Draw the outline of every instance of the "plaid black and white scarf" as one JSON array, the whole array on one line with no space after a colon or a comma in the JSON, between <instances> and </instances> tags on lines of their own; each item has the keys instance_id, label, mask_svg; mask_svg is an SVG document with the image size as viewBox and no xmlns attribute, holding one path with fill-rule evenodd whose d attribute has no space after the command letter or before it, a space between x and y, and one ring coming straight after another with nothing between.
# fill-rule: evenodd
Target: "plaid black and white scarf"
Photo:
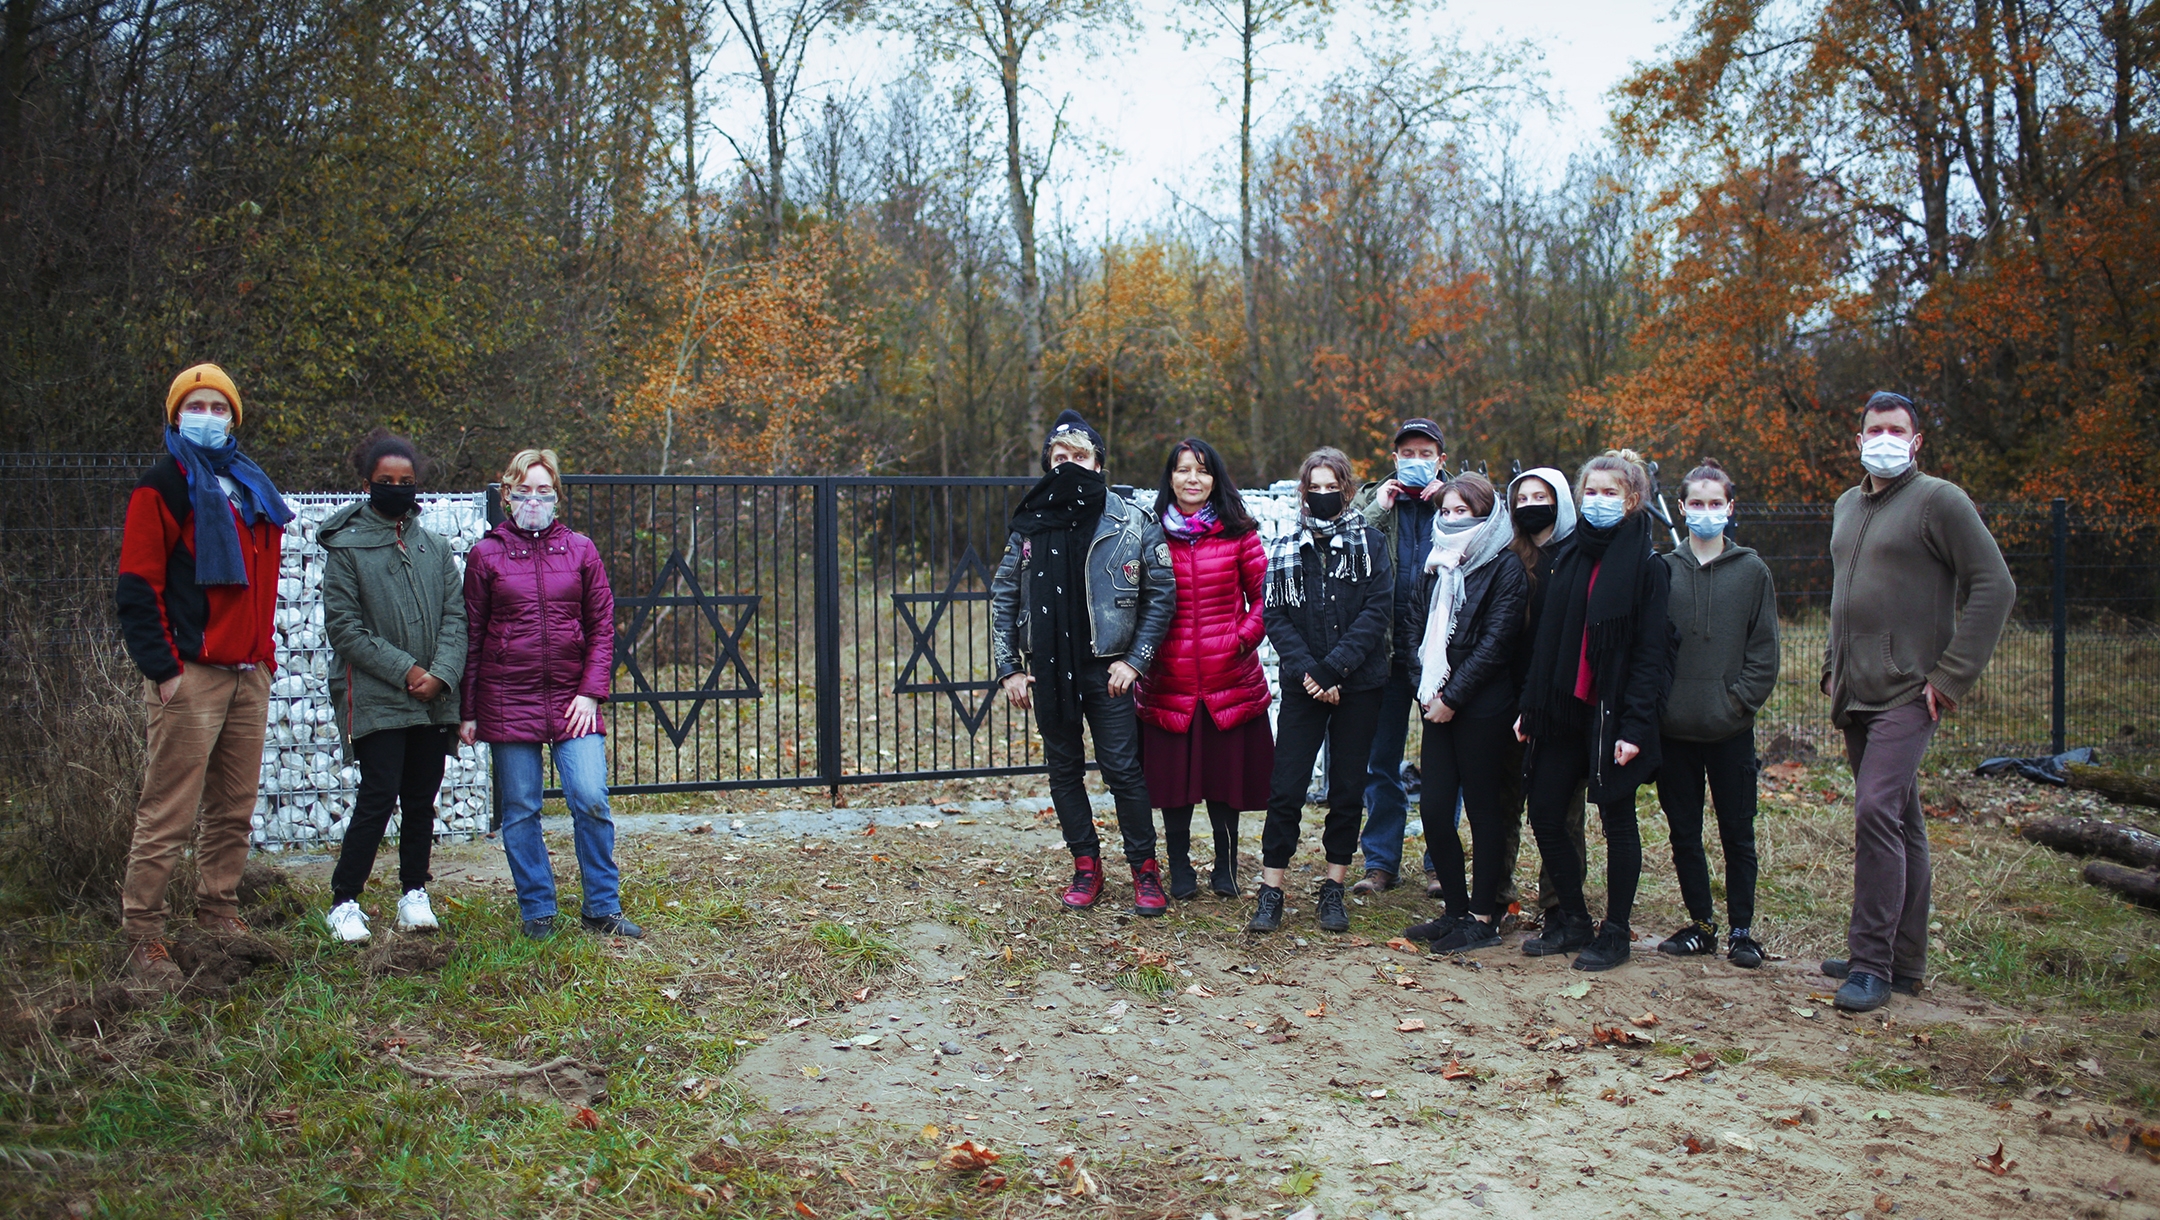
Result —
<instances>
[{"instance_id":1,"label":"plaid black and white scarf","mask_svg":"<svg viewBox=\"0 0 2160 1220\"><path fill-rule=\"evenodd\" d=\"M1301 514L1298 530L1269 544L1264 589L1264 605L1302 606L1307 593L1303 587L1304 567L1299 554L1309 532L1316 546L1330 556L1327 573L1330 579L1368 578L1373 570L1363 517L1347 509L1332 520L1317 520L1308 513Z\"/></svg>"}]
</instances>

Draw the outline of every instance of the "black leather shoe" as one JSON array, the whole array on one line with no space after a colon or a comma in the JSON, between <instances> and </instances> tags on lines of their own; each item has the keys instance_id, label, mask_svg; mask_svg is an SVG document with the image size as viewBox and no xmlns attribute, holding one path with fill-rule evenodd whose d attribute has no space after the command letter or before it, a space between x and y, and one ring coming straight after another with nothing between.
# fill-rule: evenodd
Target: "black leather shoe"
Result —
<instances>
[{"instance_id":1,"label":"black leather shoe","mask_svg":"<svg viewBox=\"0 0 2160 1220\"><path fill-rule=\"evenodd\" d=\"M522 921L522 932L525 937L536 940L546 939L552 935L555 929L555 917L551 915Z\"/></svg>"},{"instance_id":2,"label":"black leather shoe","mask_svg":"<svg viewBox=\"0 0 2160 1220\"><path fill-rule=\"evenodd\" d=\"M618 912L600 916L581 916L581 924L588 931L600 934L641 940L645 935L644 930Z\"/></svg>"},{"instance_id":3,"label":"black leather shoe","mask_svg":"<svg viewBox=\"0 0 2160 1220\"><path fill-rule=\"evenodd\" d=\"M1191 861L1188 857L1183 859L1173 858L1169 860L1167 874L1168 883L1167 892L1169 899L1186 900L1196 897L1198 892L1197 873Z\"/></svg>"},{"instance_id":4,"label":"black leather shoe","mask_svg":"<svg viewBox=\"0 0 2160 1220\"><path fill-rule=\"evenodd\" d=\"M1574 969L1588 971L1605 971L1626 963L1631 957L1632 934L1629 929L1606 920L1602 923L1592 942L1577 955L1573 964Z\"/></svg>"},{"instance_id":5,"label":"black leather shoe","mask_svg":"<svg viewBox=\"0 0 2160 1220\"><path fill-rule=\"evenodd\" d=\"M1494 923L1479 920L1466 914L1449 933L1432 941L1428 950L1435 955L1446 955L1469 952L1501 944L1500 934Z\"/></svg>"},{"instance_id":6,"label":"black leather shoe","mask_svg":"<svg viewBox=\"0 0 2160 1220\"><path fill-rule=\"evenodd\" d=\"M1539 936L1523 941L1522 950L1526 956L1542 956L1563 954L1578 951L1589 945L1594 937L1587 917L1579 921L1565 912L1556 909L1548 915Z\"/></svg>"},{"instance_id":7,"label":"black leather shoe","mask_svg":"<svg viewBox=\"0 0 2160 1220\"><path fill-rule=\"evenodd\" d=\"M1244 930L1254 933L1271 933L1279 930L1283 916L1285 897L1282 889L1261 883L1258 887L1256 909Z\"/></svg>"},{"instance_id":8,"label":"black leather shoe","mask_svg":"<svg viewBox=\"0 0 2160 1220\"><path fill-rule=\"evenodd\" d=\"M1882 1007L1890 1001L1892 993L1890 984L1866 971L1851 972L1832 998L1838 1009L1855 1012L1868 1012Z\"/></svg>"},{"instance_id":9,"label":"black leather shoe","mask_svg":"<svg viewBox=\"0 0 2160 1220\"><path fill-rule=\"evenodd\" d=\"M1918 996L1921 986L1921 979L1908 975L1894 975L1890 984L1891 990L1896 993L1912 996ZM1833 979L1843 980L1847 978L1850 970L1850 965L1848 959L1825 959L1820 966L1820 972Z\"/></svg>"},{"instance_id":10,"label":"black leather shoe","mask_svg":"<svg viewBox=\"0 0 2160 1220\"><path fill-rule=\"evenodd\" d=\"M1343 882L1334 880L1323 880L1320 885L1316 903L1316 922L1319 929L1331 932L1347 932L1350 926L1345 903L1345 887Z\"/></svg>"}]
</instances>

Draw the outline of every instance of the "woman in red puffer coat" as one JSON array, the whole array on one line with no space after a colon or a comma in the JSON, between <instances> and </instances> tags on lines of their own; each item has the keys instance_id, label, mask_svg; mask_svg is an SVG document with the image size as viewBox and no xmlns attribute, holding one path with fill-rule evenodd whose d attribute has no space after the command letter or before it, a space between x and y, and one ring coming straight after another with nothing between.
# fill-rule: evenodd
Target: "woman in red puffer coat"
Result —
<instances>
[{"instance_id":1,"label":"woman in red puffer coat","mask_svg":"<svg viewBox=\"0 0 2160 1220\"><path fill-rule=\"evenodd\" d=\"M1267 714L1272 697L1256 651L1263 638L1262 599L1266 560L1263 542L1219 454L1205 441L1187 438L1170 451L1156 501L1176 577L1176 613L1157 657L1136 686L1137 713L1142 725L1142 759L1151 801L1162 810L1171 898L1186 899L1197 894L1197 879L1190 855L1191 818L1197 803L1205 800L1216 839L1211 887L1218 895L1237 897L1238 813L1267 807L1275 750Z\"/></svg>"}]
</instances>

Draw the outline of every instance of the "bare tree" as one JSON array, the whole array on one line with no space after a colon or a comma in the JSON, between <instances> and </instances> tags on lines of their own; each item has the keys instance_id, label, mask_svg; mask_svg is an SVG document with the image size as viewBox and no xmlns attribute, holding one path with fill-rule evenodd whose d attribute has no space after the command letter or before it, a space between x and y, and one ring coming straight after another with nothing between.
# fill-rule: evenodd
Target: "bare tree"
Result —
<instances>
[{"instance_id":1,"label":"bare tree","mask_svg":"<svg viewBox=\"0 0 2160 1220\"><path fill-rule=\"evenodd\" d=\"M752 68L745 75L756 82L761 94L765 146L762 165L739 143L728 137L757 189L766 224L768 246L777 245L785 225L787 119L795 98L806 52L820 27L849 17L856 0L783 0L778 5L760 0L720 0L750 59Z\"/></svg>"},{"instance_id":2,"label":"bare tree","mask_svg":"<svg viewBox=\"0 0 2160 1220\"><path fill-rule=\"evenodd\" d=\"M1127 0L919 0L888 19L890 25L914 34L929 51L944 58L971 61L997 76L1004 112L1006 181L1011 219L1018 251L1018 291L1025 360L1025 407L1031 448L1039 450L1044 432L1043 399L1044 303L1036 231L1037 204L1063 125L1061 104L1053 114L1050 130L1039 153L1030 148L1024 132L1023 113L1026 90L1021 70L1031 48L1039 52L1053 46L1061 30L1086 35L1106 28L1130 26L1132 18Z\"/></svg>"}]
</instances>

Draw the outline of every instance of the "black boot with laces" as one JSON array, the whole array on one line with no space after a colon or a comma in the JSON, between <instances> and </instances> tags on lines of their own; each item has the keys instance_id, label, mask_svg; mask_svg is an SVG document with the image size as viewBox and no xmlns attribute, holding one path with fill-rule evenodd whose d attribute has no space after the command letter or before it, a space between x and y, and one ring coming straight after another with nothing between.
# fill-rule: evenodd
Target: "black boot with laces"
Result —
<instances>
[{"instance_id":1,"label":"black boot with laces","mask_svg":"<svg viewBox=\"0 0 2160 1220\"><path fill-rule=\"evenodd\" d=\"M1256 908L1245 930L1252 933L1271 933L1279 930L1282 922L1285 900L1284 892L1281 888L1267 885L1263 881L1257 888Z\"/></svg>"},{"instance_id":2,"label":"black boot with laces","mask_svg":"<svg viewBox=\"0 0 2160 1220\"><path fill-rule=\"evenodd\" d=\"M1316 923L1320 929L1331 932L1347 932L1350 926L1345 903L1345 887L1343 882L1329 879L1321 882L1317 897Z\"/></svg>"},{"instance_id":3,"label":"black boot with laces","mask_svg":"<svg viewBox=\"0 0 2160 1220\"><path fill-rule=\"evenodd\" d=\"M1626 963L1631 957L1632 934L1629 929L1606 920L1601 925L1590 945L1582 950L1576 957L1572 968L1588 971L1605 971Z\"/></svg>"}]
</instances>

